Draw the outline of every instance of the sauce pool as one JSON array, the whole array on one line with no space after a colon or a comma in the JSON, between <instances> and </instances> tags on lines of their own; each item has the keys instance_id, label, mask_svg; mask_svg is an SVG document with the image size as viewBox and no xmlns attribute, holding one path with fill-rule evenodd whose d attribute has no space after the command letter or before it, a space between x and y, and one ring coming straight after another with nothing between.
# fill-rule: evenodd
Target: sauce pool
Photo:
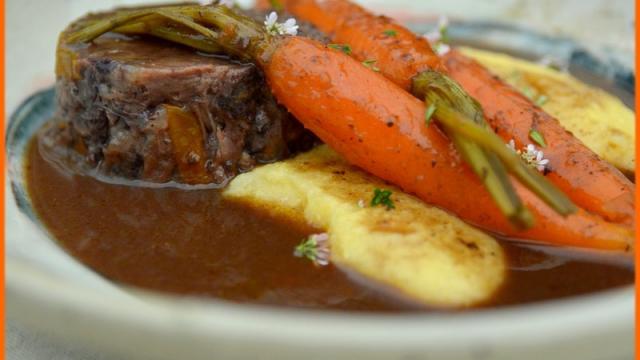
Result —
<instances>
[{"instance_id":1,"label":"sauce pool","mask_svg":"<svg viewBox=\"0 0 640 360\"><path fill-rule=\"evenodd\" d=\"M266 213L249 205L223 200L218 190L187 190L175 188L148 188L109 184L90 177L71 174L43 159L35 138L31 144L26 162L27 184L34 209L52 236L73 256L108 279L126 285L175 294L218 298L235 302L306 308L388 312L433 311L354 276L334 266L316 267L310 261L293 256L294 247L305 237L320 230ZM571 296L632 284L634 280L633 263L617 258L606 257L606 262L596 255L586 257L566 250L525 245L501 240L510 265L505 285L485 307L510 305Z\"/></svg>"}]
</instances>

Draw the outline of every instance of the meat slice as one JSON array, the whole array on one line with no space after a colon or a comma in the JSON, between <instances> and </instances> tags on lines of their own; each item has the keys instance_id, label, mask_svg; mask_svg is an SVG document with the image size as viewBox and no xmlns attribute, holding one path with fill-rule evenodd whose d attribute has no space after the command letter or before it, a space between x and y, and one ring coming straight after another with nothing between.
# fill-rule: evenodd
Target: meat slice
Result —
<instances>
[{"instance_id":1,"label":"meat slice","mask_svg":"<svg viewBox=\"0 0 640 360\"><path fill-rule=\"evenodd\" d=\"M272 162L288 155L300 144L312 138L283 108L279 107L268 90L260 71L251 64L243 64L220 57L207 56L177 45L150 39L137 39L107 34L88 45L72 48L62 45L64 54L63 62L56 85L59 123L45 131L40 144L50 156L68 157L62 160L78 162L78 153L85 167L97 169L100 174L156 182L170 181L224 184L239 172L247 171L259 163ZM178 122L172 121L170 109L179 108L185 116ZM195 177L180 172L194 171L204 176ZM73 156L59 148L73 149Z\"/></svg>"}]
</instances>

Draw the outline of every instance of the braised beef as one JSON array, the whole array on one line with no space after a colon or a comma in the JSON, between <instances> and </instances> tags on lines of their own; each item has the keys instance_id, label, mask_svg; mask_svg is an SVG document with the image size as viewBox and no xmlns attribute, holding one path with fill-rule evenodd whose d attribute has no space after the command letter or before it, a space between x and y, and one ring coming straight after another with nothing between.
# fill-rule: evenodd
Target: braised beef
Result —
<instances>
[{"instance_id":1,"label":"braised beef","mask_svg":"<svg viewBox=\"0 0 640 360\"><path fill-rule=\"evenodd\" d=\"M56 83L59 122L49 128L42 137L41 145L49 155L74 164L81 160L83 166L98 170L100 174L156 182L181 181L178 171L163 105L177 106L193 114L201 128L202 139L206 153L202 163L214 183L223 184L239 172L251 169L258 163L271 162L282 158L294 151L296 146L309 144L312 137L272 97L260 71L251 64L242 64L225 58L200 54L190 49L153 39L134 39L116 35L105 35L90 44L74 48L74 71L78 76L60 76Z\"/></svg>"}]
</instances>

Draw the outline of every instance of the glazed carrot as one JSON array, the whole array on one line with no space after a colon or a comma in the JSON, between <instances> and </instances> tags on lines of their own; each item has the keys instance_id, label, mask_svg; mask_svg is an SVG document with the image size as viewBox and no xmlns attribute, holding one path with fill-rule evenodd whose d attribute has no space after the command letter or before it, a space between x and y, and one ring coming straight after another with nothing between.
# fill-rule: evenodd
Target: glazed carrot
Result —
<instances>
[{"instance_id":1,"label":"glazed carrot","mask_svg":"<svg viewBox=\"0 0 640 360\"><path fill-rule=\"evenodd\" d=\"M361 60L376 60L376 66L387 77L405 89L410 90L415 76L428 69L445 71L482 105L488 122L506 142L513 139L519 149L532 142L529 138L530 131L534 129L543 134L548 145L544 150L545 157L551 160L547 178L567 194L577 205L610 221L631 224L634 218L634 185L619 171L601 159L563 128L556 120L508 85L496 78L486 69L476 62L455 51L444 56L444 63L435 55L426 39L415 34L385 17L373 15L361 7L346 0L279 0L285 8L300 19L310 22L332 37L334 42L349 45L355 58ZM264 0L260 5L265 6Z\"/></svg>"},{"instance_id":2,"label":"glazed carrot","mask_svg":"<svg viewBox=\"0 0 640 360\"><path fill-rule=\"evenodd\" d=\"M444 66L438 56L433 51L428 41L423 41L415 34L384 16L374 16L361 7L349 1L331 0L279 0L280 4L289 12L301 20L307 21L332 38L333 42L348 44L351 48L353 56L361 61L368 60L375 60L377 66L385 76L406 90L410 91L413 77L423 71L430 70L445 71ZM268 8L271 3L267 0L259 0L255 5L263 9ZM394 36L386 35L393 32Z\"/></svg>"},{"instance_id":3,"label":"glazed carrot","mask_svg":"<svg viewBox=\"0 0 640 360\"><path fill-rule=\"evenodd\" d=\"M289 38L276 51L264 70L276 98L313 132L350 162L392 183L432 204L448 209L467 221L490 231L508 236L537 240L547 243L627 251L634 236L629 228L607 222L582 210L565 218L557 214L526 190L520 188L519 193L536 218L536 226L526 231L516 231L501 214L480 182L468 168L461 163L447 138L435 127L424 127L425 104L385 79L344 55L337 52L327 52L326 48L307 40ZM395 119L395 126L388 127L388 119Z\"/></svg>"},{"instance_id":4,"label":"glazed carrot","mask_svg":"<svg viewBox=\"0 0 640 360\"><path fill-rule=\"evenodd\" d=\"M250 20L222 7L186 7L180 11L182 15L216 26L219 30L211 39L227 51L251 59L262 69L275 97L307 127L325 142L352 163L392 183L432 204L448 209L470 222L496 233L551 243L623 251L629 250L633 235L627 227L609 223L597 216L581 211L564 219L526 189L519 188L518 192L537 220L535 227L525 231L516 231L502 214L479 179L463 163L448 137L436 126L425 126L425 104L390 81L346 55L311 40L298 37L285 37L269 34ZM97 26L98 31L86 31L82 41L89 41L105 29ZM447 78L443 75L434 73L436 77Z\"/></svg>"}]
</instances>

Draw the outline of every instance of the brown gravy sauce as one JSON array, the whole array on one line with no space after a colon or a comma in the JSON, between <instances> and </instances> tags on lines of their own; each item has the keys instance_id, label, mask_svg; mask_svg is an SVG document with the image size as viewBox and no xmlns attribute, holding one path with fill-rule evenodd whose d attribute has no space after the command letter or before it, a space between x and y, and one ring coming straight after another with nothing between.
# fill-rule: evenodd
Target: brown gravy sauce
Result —
<instances>
[{"instance_id":1,"label":"brown gravy sauce","mask_svg":"<svg viewBox=\"0 0 640 360\"><path fill-rule=\"evenodd\" d=\"M42 158L35 139L31 144L26 164L28 186L34 209L50 233L69 253L106 278L122 284L169 293L218 298L241 303L251 303L309 308L369 311L427 311L431 309L416 305L389 292L355 278L335 266L315 267L311 262L293 256L293 248L305 237L319 230L256 210L246 205L223 200L217 190L184 190L173 188L147 188L108 184L93 178L66 173ZM487 306L517 304L564 297L632 284L634 280L633 263L613 257L603 261L598 256L584 257L562 249L546 251L502 240L511 267L506 284Z\"/></svg>"}]
</instances>

